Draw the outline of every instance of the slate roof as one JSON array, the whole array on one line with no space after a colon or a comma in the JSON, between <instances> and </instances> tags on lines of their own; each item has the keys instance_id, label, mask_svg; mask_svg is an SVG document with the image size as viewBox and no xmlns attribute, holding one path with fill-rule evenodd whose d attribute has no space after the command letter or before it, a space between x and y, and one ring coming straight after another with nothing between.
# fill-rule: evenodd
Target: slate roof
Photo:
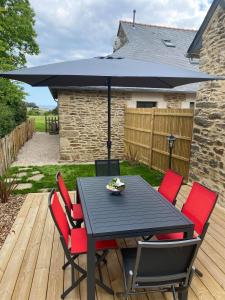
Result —
<instances>
[{"instance_id":1,"label":"slate roof","mask_svg":"<svg viewBox=\"0 0 225 300\"><path fill-rule=\"evenodd\" d=\"M131 22L124 21L120 21L118 35L121 29L125 33L127 42L114 52L112 56L119 56L149 61L158 62L193 70L198 70L198 65L190 62L189 58L186 57L186 53L196 34L197 30L175 28L153 25L135 23L135 27L134 29ZM192 84L175 88L174 90L194 92L198 89L198 84ZM163 41L164 39L169 40L176 46L174 47L167 47Z\"/></svg>"}]
</instances>

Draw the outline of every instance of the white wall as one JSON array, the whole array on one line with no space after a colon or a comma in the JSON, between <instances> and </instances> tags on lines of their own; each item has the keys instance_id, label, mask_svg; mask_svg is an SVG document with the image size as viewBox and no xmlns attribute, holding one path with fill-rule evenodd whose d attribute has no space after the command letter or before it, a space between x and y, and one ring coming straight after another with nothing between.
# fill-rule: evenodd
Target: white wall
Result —
<instances>
[{"instance_id":1,"label":"white wall","mask_svg":"<svg viewBox=\"0 0 225 300\"><path fill-rule=\"evenodd\" d=\"M132 93L131 96L131 100L127 101L127 107L131 108L135 108L137 107L136 105L137 101L150 101L157 102L157 108L167 108L167 102L164 100L163 93ZM190 102L195 102L195 95L191 94L187 94L186 96L186 100L181 103L181 108L190 108Z\"/></svg>"},{"instance_id":2,"label":"white wall","mask_svg":"<svg viewBox=\"0 0 225 300\"><path fill-rule=\"evenodd\" d=\"M131 98L131 100L127 101L127 106L130 108L136 108L136 102L139 101L150 101L157 102L157 107L160 108L165 108L167 107L167 103L168 102L164 101L163 94L157 93L132 93Z\"/></svg>"},{"instance_id":3,"label":"white wall","mask_svg":"<svg viewBox=\"0 0 225 300\"><path fill-rule=\"evenodd\" d=\"M190 102L196 102L196 96L192 94L187 94L186 97L186 101L183 101L181 104L181 108L190 108Z\"/></svg>"}]
</instances>

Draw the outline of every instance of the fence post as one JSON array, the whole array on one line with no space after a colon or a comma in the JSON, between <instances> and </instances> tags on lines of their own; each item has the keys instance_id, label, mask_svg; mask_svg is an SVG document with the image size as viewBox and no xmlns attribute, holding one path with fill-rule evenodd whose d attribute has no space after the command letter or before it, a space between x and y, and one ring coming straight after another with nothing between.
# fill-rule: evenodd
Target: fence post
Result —
<instances>
[{"instance_id":1,"label":"fence post","mask_svg":"<svg viewBox=\"0 0 225 300\"><path fill-rule=\"evenodd\" d=\"M47 116L45 114L45 131L47 134Z\"/></svg>"},{"instance_id":2,"label":"fence post","mask_svg":"<svg viewBox=\"0 0 225 300\"><path fill-rule=\"evenodd\" d=\"M149 140L149 166L151 169L152 165L152 156L153 150L152 152L153 144L153 138L154 122L155 110L156 109L152 108L151 115L150 129Z\"/></svg>"}]
</instances>

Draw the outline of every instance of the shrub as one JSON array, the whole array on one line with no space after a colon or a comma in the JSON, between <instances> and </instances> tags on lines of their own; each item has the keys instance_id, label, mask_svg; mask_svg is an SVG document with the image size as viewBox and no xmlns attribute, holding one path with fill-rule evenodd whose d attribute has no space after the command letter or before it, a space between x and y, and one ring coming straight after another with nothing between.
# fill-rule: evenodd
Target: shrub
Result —
<instances>
[{"instance_id":1,"label":"shrub","mask_svg":"<svg viewBox=\"0 0 225 300\"><path fill-rule=\"evenodd\" d=\"M7 174L1 177L0 178L0 202L2 203L6 203L9 199L13 192L17 186L17 184L15 178L16 177L12 178Z\"/></svg>"},{"instance_id":2,"label":"shrub","mask_svg":"<svg viewBox=\"0 0 225 300\"><path fill-rule=\"evenodd\" d=\"M7 105L1 104L0 105L0 138L4 137L6 135L12 131L15 128L16 124L13 113Z\"/></svg>"},{"instance_id":3,"label":"shrub","mask_svg":"<svg viewBox=\"0 0 225 300\"><path fill-rule=\"evenodd\" d=\"M32 116L37 116L41 115L41 113L39 109L37 108L31 108L33 109L29 109L27 113L27 115Z\"/></svg>"}]
</instances>

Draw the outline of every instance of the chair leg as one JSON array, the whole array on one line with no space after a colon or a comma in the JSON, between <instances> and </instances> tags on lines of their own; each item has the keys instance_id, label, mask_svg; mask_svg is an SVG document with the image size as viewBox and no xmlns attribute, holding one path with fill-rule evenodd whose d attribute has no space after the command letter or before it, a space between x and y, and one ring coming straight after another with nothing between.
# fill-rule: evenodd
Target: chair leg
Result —
<instances>
[{"instance_id":1,"label":"chair leg","mask_svg":"<svg viewBox=\"0 0 225 300\"><path fill-rule=\"evenodd\" d=\"M188 298L188 289L187 288L181 291L178 291L178 299L181 300L187 300Z\"/></svg>"},{"instance_id":2,"label":"chair leg","mask_svg":"<svg viewBox=\"0 0 225 300\"><path fill-rule=\"evenodd\" d=\"M97 259L100 259L101 259L102 262L105 264L107 264L107 262L106 258L102 258L102 259L101 258L101 255L97 253L96 254ZM105 256L106 256L108 252L107 252Z\"/></svg>"},{"instance_id":3,"label":"chair leg","mask_svg":"<svg viewBox=\"0 0 225 300\"><path fill-rule=\"evenodd\" d=\"M203 273L198 269L196 268L194 272L196 273L196 275L200 276L198 277L203 277Z\"/></svg>"},{"instance_id":4,"label":"chair leg","mask_svg":"<svg viewBox=\"0 0 225 300\"><path fill-rule=\"evenodd\" d=\"M97 284L102 288L108 293L112 295L114 295L114 291L109 287L102 282L101 280L97 279L96 280L96 284Z\"/></svg>"},{"instance_id":5,"label":"chair leg","mask_svg":"<svg viewBox=\"0 0 225 300\"><path fill-rule=\"evenodd\" d=\"M82 268L73 261L78 257L78 255L74 255L70 257L67 257L68 261L62 267L64 271L70 264L71 266L71 279L72 285L66 290L65 290L61 296L63 300L72 290L78 286L81 281L87 277L87 271ZM98 267L99 277L101 279L96 279L96 284L97 284L107 292L112 295L114 295L114 291L109 287L103 283L103 278L100 264L102 263L100 262L106 262L105 258L109 251L110 250L104 250L102 254L103 255L97 254L96 255L96 266ZM75 269L79 272L83 275L76 280L75 280Z\"/></svg>"},{"instance_id":6,"label":"chair leg","mask_svg":"<svg viewBox=\"0 0 225 300\"><path fill-rule=\"evenodd\" d=\"M72 263L68 260L63 266L62 266L63 271L64 270ZM78 256L79 255L75 255L70 258L74 260L78 257Z\"/></svg>"},{"instance_id":7,"label":"chair leg","mask_svg":"<svg viewBox=\"0 0 225 300\"><path fill-rule=\"evenodd\" d=\"M176 291L174 286L172 286L172 288L173 300L177 300L176 295Z\"/></svg>"},{"instance_id":8,"label":"chair leg","mask_svg":"<svg viewBox=\"0 0 225 300\"><path fill-rule=\"evenodd\" d=\"M148 236L142 236L142 239L145 241L149 241L153 236L154 235L150 235Z\"/></svg>"},{"instance_id":9,"label":"chair leg","mask_svg":"<svg viewBox=\"0 0 225 300\"><path fill-rule=\"evenodd\" d=\"M65 290L61 296L62 299L64 299L73 289L77 287L82 280L86 278L87 274L83 274L82 276L72 283L72 285L66 290Z\"/></svg>"}]
</instances>

